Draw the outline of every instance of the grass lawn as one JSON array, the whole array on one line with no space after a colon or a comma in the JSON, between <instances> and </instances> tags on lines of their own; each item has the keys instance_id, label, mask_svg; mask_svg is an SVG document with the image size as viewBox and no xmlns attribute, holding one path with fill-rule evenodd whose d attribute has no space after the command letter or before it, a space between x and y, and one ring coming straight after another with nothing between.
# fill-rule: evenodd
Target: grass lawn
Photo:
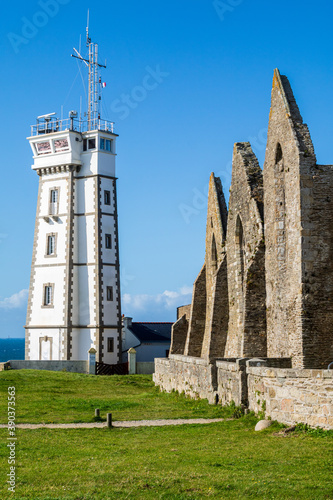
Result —
<instances>
[{"instance_id":1,"label":"grass lawn","mask_svg":"<svg viewBox=\"0 0 333 500\"><path fill-rule=\"evenodd\" d=\"M1 430L0 448L2 479L0 487L0 498L45 500L167 499L200 499L205 498L228 499L317 499L333 499L332 469L333 465L333 440L330 436L322 437L312 437L300 434L285 438L274 435L274 427L261 432L254 432L255 418L251 416L237 420L204 425L191 425L158 428L53 430L17 430L17 475L16 492L10 495L6 490L4 477L7 467L6 432Z\"/></svg>"},{"instance_id":2,"label":"grass lawn","mask_svg":"<svg viewBox=\"0 0 333 500\"><path fill-rule=\"evenodd\" d=\"M6 481L9 471L8 429L0 429L0 498L20 500L66 500L171 499L175 500L212 498L217 499L248 499L333 500L333 432L296 432L283 437L277 433L282 426L275 424L261 433L253 431L257 419L251 414L238 419L210 424L161 427L82 429L16 429L16 493L8 493ZM114 413L114 419L194 417L217 417L230 414L230 410L208 405L206 401L194 401L177 394L161 394L154 387L149 376L97 377L66 373L26 371L8 371L0 373L1 401L1 419L5 424L7 411L5 403L8 385L16 386L17 397L17 422L23 422L92 420L95 406Z\"/></svg>"},{"instance_id":3,"label":"grass lawn","mask_svg":"<svg viewBox=\"0 0 333 500\"><path fill-rule=\"evenodd\" d=\"M167 394L159 392L152 381L152 375L112 376L99 376L61 372L55 372L31 370L11 370L0 373L0 423L6 423L8 386L16 387L16 423L43 423L90 422L94 420L94 408L100 408L102 418L106 419L106 413L111 412L114 420L126 420L176 418L219 418L232 414L219 406L209 405L205 400L192 400L176 393Z\"/></svg>"}]
</instances>

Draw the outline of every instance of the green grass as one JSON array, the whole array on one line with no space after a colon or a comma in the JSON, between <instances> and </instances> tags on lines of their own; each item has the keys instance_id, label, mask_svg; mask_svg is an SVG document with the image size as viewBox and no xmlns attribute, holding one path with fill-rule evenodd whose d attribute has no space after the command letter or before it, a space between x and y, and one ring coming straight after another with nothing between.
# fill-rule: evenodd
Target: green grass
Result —
<instances>
[{"instance_id":1,"label":"green grass","mask_svg":"<svg viewBox=\"0 0 333 500\"><path fill-rule=\"evenodd\" d=\"M302 499L321 500L333 498L332 472L333 464L333 439L328 435L323 438L310 437L305 434L295 434L288 438L275 435L278 425L261 432L254 432L255 418L251 416L236 420L204 425L191 425L158 428L53 430L17 430L17 481L15 494L8 494L3 480L0 486L0 498L46 500L166 499L200 499L204 498L227 499ZM6 431L0 430L0 462L3 477L7 468Z\"/></svg>"},{"instance_id":2,"label":"green grass","mask_svg":"<svg viewBox=\"0 0 333 500\"><path fill-rule=\"evenodd\" d=\"M276 423L262 432L253 431L258 418L251 414L238 419L203 425L184 425L180 426L100 429L40 429L36 430L16 429L16 492L7 492L6 476L9 472L8 429L0 429L0 499L24 500L97 500L148 499L177 500L210 498L215 499L236 499L333 500L333 432L310 429L303 425L297 426L296 431L284 437L278 433L283 426ZM0 412L2 423L6 422L6 402L8 386L15 386L17 395L16 408L17 422L44 422L93 421L95 406L104 412L111 410L115 419L214 417L229 416L235 409L211 406L205 401L194 401L176 393L169 394L159 393L148 376L97 377L67 373L28 371L8 371L0 374Z\"/></svg>"},{"instance_id":3,"label":"green grass","mask_svg":"<svg viewBox=\"0 0 333 500\"><path fill-rule=\"evenodd\" d=\"M90 422L94 421L94 408L100 408L101 416L105 421L106 413L111 412L114 420L127 420L173 418L215 418L227 416L232 416L232 412L217 406L209 405L205 400L193 400L177 393L166 394L161 392L154 385L151 375L123 376L111 376L105 377L73 373L30 370L11 370L0 373L0 423L6 423L7 404L6 404L8 387L13 385L16 389L16 423L47 423Z\"/></svg>"}]
</instances>

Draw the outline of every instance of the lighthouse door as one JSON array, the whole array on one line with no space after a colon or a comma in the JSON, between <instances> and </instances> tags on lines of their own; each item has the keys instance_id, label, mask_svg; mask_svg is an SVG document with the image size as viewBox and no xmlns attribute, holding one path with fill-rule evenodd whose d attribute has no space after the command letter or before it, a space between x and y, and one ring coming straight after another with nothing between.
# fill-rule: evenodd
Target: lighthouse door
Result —
<instances>
[{"instance_id":1,"label":"lighthouse door","mask_svg":"<svg viewBox=\"0 0 333 500\"><path fill-rule=\"evenodd\" d=\"M52 339L46 336L40 338L40 347L39 352L40 350L40 357L39 355L40 360L51 360L52 358Z\"/></svg>"}]
</instances>

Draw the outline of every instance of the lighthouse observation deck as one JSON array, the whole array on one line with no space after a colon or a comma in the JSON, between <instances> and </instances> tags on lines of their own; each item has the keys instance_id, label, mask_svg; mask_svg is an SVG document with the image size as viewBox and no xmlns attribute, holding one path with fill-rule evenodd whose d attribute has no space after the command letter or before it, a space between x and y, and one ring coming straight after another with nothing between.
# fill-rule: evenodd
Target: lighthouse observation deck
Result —
<instances>
[{"instance_id":1,"label":"lighthouse observation deck","mask_svg":"<svg viewBox=\"0 0 333 500\"><path fill-rule=\"evenodd\" d=\"M31 126L31 137L35 136L42 135L64 131L72 131L81 133L96 130L114 134L114 122L98 118L90 120L80 120L75 118L74 115L65 119L59 119L52 114L37 118L37 123Z\"/></svg>"},{"instance_id":2,"label":"lighthouse observation deck","mask_svg":"<svg viewBox=\"0 0 333 500\"><path fill-rule=\"evenodd\" d=\"M53 168L69 165L77 166L90 175L100 173L108 175L115 175L114 157L116 153L115 148L115 140L117 136L114 132L114 123L109 121L98 118L84 121L76 119L77 113L72 111L68 119L58 119L54 113L38 116L36 124L31 126L31 135L28 139L32 148L34 163L31 168L41 174L52 172Z\"/></svg>"}]
</instances>

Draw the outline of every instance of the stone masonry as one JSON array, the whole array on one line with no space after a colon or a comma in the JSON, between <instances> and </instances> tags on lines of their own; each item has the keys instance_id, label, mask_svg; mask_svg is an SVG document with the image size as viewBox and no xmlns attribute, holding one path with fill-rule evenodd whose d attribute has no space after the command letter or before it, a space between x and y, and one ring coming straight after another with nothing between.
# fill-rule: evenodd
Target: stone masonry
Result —
<instances>
[{"instance_id":1,"label":"stone masonry","mask_svg":"<svg viewBox=\"0 0 333 500\"><path fill-rule=\"evenodd\" d=\"M333 375L327 368L333 360L333 202L333 165L318 165L308 127L303 121L288 80L275 69L274 73L265 162L262 171L249 143L236 143L234 147L229 206L227 210L220 179L211 174L209 186L205 262L194 284L192 304L178 308L178 318L173 327L171 351L168 359L156 359L154 381L164 389L183 391L193 397L205 397L212 403L219 401L224 405L234 401L258 412L265 409L268 416L289 423L300 421L333 429Z\"/></svg>"}]
</instances>

